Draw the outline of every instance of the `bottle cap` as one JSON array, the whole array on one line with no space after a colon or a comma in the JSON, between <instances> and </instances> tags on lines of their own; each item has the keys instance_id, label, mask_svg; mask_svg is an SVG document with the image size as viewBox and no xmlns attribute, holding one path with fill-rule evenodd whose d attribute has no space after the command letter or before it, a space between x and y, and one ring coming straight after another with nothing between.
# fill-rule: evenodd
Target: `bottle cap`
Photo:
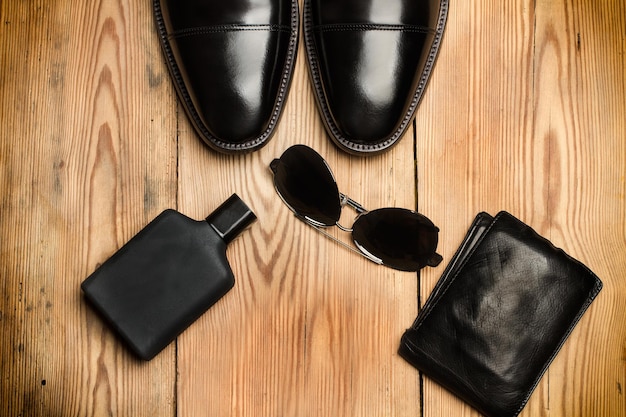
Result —
<instances>
[{"instance_id":1,"label":"bottle cap","mask_svg":"<svg viewBox=\"0 0 626 417\"><path fill-rule=\"evenodd\" d=\"M206 220L227 244L231 242L236 237L246 228L257 219L255 214L251 210L236 194L233 194L207 217Z\"/></svg>"}]
</instances>

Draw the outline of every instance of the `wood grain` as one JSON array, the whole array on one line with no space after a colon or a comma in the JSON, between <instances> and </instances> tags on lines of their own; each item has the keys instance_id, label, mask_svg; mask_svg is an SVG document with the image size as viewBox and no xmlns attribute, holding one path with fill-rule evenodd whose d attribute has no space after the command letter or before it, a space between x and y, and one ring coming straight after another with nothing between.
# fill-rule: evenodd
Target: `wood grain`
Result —
<instances>
[{"instance_id":1,"label":"wood grain","mask_svg":"<svg viewBox=\"0 0 626 417\"><path fill-rule=\"evenodd\" d=\"M294 143L305 143L317 149L328 161L336 173L341 190L371 208L395 205L414 207L415 191L414 187L397 187L398 183L414 181L411 133L392 153L373 159L355 159L339 153L325 136L311 94L302 48L283 120L275 136L267 147L252 155L225 157L209 152L198 142L184 117L179 120L182 132L180 144L180 209L200 218L234 191L249 203L259 218L258 222L234 244L229 253L238 280L235 289L179 339L179 415L204 416L235 414L245 416L268 415L309 416L364 414L375 408L385 415L400 415L415 408L415 395L391 395L397 391L418 392L418 374L408 371L396 355L398 337L415 312L417 288L414 274L400 273L376 266L329 241L296 219L277 196L274 189L268 163ZM349 223L354 214L345 213L345 221Z\"/></svg>"},{"instance_id":2,"label":"wood grain","mask_svg":"<svg viewBox=\"0 0 626 417\"><path fill-rule=\"evenodd\" d=\"M292 87L276 134L267 146L254 154L230 156L215 154L200 142L180 107L158 44L149 2L91 1L0 1L0 370L0 416L296 416L474 416L479 414L406 363L396 353L401 333L412 323L477 212L508 210L593 270L604 281L604 288L542 379L521 416L626 416L626 164L626 7L623 2L606 0L452 2L440 56L413 126L396 148L372 159L350 156L336 149L326 136L314 102L301 43ZM228 253L237 281L234 288L155 359L146 363L137 360L83 300L79 287L82 280L163 209L173 208L200 220L235 191L258 215L258 221L229 246ZM371 209L392 206L418 208L441 228L439 251L445 262L418 275L376 266L323 237L296 219L275 194L268 164L291 145L304 142L323 154L335 173L340 190ZM355 215L345 208L341 222L349 224ZM349 237L335 229L336 236L348 243Z\"/></svg>"},{"instance_id":3,"label":"wood grain","mask_svg":"<svg viewBox=\"0 0 626 417\"><path fill-rule=\"evenodd\" d=\"M626 260L624 209L626 145L625 136L625 27L623 4L605 2L599 7L583 2L508 2L506 8L486 1L452 7L444 46L431 84L416 120L418 133L425 132L423 145L417 145L417 160L422 169L418 178L420 209L431 214L436 223L445 225L441 251L445 258L451 257L477 211L510 211L597 273L605 283L603 292L579 324L534 393L521 415L554 416L625 415L623 388L626 370L624 351L625 289L614 269L621 270ZM424 415L476 415L427 378L424 385ZM428 271L421 278L421 295L428 295L439 276L437 271Z\"/></svg>"},{"instance_id":4,"label":"wood grain","mask_svg":"<svg viewBox=\"0 0 626 417\"><path fill-rule=\"evenodd\" d=\"M89 2L78 4L59 2L2 2L2 74L2 136L1 140L2 176L1 254L3 297L0 305L2 333L2 395L0 416L99 416L106 415L171 416L175 409L175 348L171 348L148 366L134 359L87 306L80 295L79 283L161 209L176 204L176 146L173 133L169 138L160 132L175 129L175 104L155 38L145 29L153 25L149 7L136 8L122 2Z\"/></svg>"}]
</instances>

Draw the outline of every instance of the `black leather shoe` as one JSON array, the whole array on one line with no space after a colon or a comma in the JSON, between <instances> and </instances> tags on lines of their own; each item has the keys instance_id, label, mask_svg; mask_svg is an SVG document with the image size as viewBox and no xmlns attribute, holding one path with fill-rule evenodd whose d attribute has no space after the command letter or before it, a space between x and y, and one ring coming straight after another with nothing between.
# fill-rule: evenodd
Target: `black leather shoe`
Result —
<instances>
[{"instance_id":1,"label":"black leather shoe","mask_svg":"<svg viewBox=\"0 0 626 417\"><path fill-rule=\"evenodd\" d=\"M411 123L431 73L439 48L447 16L448 0L304 0L304 34L310 74L317 103L327 131L340 148L354 154L370 154L385 151L398 141Z\"/></svg>"},{"instance_id":2,"label":"black leather shoe","mask_svg":"<svg viewBox=\"0 0 626 417\"><path fill-rule=\"evenodd\" d=\"M227 153L253 151L264 145L272 136L283 109L291 80L297 50L299 18L297 0L153 0L154 13L162 47L179 97L197 133L213 149Z\"/></svg>"}]
</instances>

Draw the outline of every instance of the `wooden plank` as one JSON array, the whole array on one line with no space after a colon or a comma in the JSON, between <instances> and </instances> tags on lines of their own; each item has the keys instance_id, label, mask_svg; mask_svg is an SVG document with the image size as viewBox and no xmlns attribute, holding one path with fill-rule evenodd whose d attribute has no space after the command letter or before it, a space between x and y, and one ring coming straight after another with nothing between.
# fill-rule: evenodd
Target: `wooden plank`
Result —
<instances>
[{"instance_id":1,"label":"wooden plank","mask_svg":"<svg viewBox=\"0 0 626 417\"><path fill-rule=\"evenodd\" d=\"M133 358L83 300L78 287L83 279L163 208L176 204L176 158L174 100L172 91L165 74L148 7L118 2L2 2L0 33L2 95L0 153L2 160L1 275L0 325L2 329L0 414L8 416L96 415L172 416L174 411L175 351L172 347L147 366Z\"/></svg>"},{"instance_id":2,"label":"wooden plank","mask_svg":"<svg viewBox=\"0 0 626 417\"><path fill-rule=\"evenodd\" d=\"M609 2L591 7L583 2L538 2L516 1L505 5L488 2L455 5L451 12L442 53L422 108L432 108L435 120L426 113L418 113L417 133L424 131L424 141L417 142L419 208L432 213L436 223L443 225L442 253L447 260L453 254L474 216L480 211L509 210L596 272L603 280L606 288L579 324L531 398L522 415L545 416L625 415L626 404L622 386L626 377L623 348L624 339L624 286L615 284L623 275L626 258L624 231L626 149L624 142L625 29L623 4ZM477 415L471 409L425 377L424 392L424 415ZM429 271L422 275L420 290L424 302L441 272Z\"/></svg>"},{"instance_id":3,"label":"wooden plank","mask_svg":"<svg viewBox=\"0 0 626 417\"><path fill-rule=\"evenodd\" d=\"M626 178L626 140L624 136L626 107L626 7L623 2L606 2L592 6L580 1L569 4L557 4L542 1L537 3L535 62L535 105L534 136L543 139L549 163L546 167L547 187L544 188L547 214L550 218L546 233L556 244L592 268L603 280L605 287L589 314L585 316L549 371L544 407L553 414L572 416L605 415L626 416L626 399L621 388L626 380L625 344L626 334L626 287L621 285L626 264L626 244L624 231ZM610 26L610 31L598 30Z\"/></svg>"},{"instance_id":4,"label":"wooden plank","mask_svg":"<svg viewBox=\"0 0 626 417\"><path fill-rule=\"evenodd\" d=\"M306 67L306 58L301 43L293 82L285 111L275 136L265 148L251 155L230 157L219 156L202 146L184 117L180 120L180 209L193 217L202 218L233 192L237 192L253 209L258 217L257 223L232 245L228 252L237 280L235 288L179 338L178 414L200 416L228 415L233 416L279 415L284 416L413 416L419 409L419 378L396 354L400 335L413 319L417 309L417 286L415 273L401 273L375 265L328 240L296 219L276 195L268 165L292 144L303 143L311 146L325 157L336 175L340 189L369 208L390 206L415 207L415 195L412 133L408 134L391 153L368 159L351 157L334 147L325 133L314 103ZM343 218L348 225L355 215L346 209ZM338 237L348 242L347 234L337 233Z\"/></svg>"},{"instance_id":5,"label":"wooden plank","mask_svg":"<svg viewBox=\"0 0 626 417\"><path fill-rule=\"evenodd\" d=\"M482 210L495 214L498 210L506 209L518 215L527 204L533 204L536 200L522 198L525 194L532 195L532 191L520 192L520 187L533 187L534 183L520 184L517 174L523 167L534 162L526 159L523 146L531 135L524 127L524 121L532 112L532 52L533 11L526 2L516 1L505 4L493 2L475 2L457 3L451 8L439 58L428 89L416 118L418 181L418 200L420 211L427 213L441 227L440 251L445 260L438 269L424 271L420 277L420 302L424 302L460 243L474 216ZM423 390L423 416L451 415L462 416L478 416L477 412L425 376Z\"/></svg>"},{"instance_id":6,"label":"wooden plank","mask_svg":"<svg viewBox=\"0 0 626 417\"><path fill-rule=\"evenodd\" d=\"M414 128L392 152L372 158L352 157L336 149L324 133L309 85L304 49L300 48L294 83L276 137L261 151L245 156L220 156L201 144L178 105L157 40L149 3L111 2L0 2L0 268L0 415L260 416L400 416L479 415L472 409L420 374L395 354L401 334L417 314L418 296L423 303L477 212L508 210L593 269L606 286L559 354L521 415L550 416L626 415L625 309L626 237L626 11L623 2L536 1L454 3L433 77L418 111ZM237 286L173 344L148 364L137 361L82 299L79 282L164 208L173 207L192 217L201 219L235 191L251 206L260 219L227 250L237 278ZM294 143L305 143L319 151L334 169L340 189L369 208L416 205L441 228L439 251L446 259L440 267L422 271L418 285L415 275L375 266L321 236L295 219L275 194L267 164ZM346 210L341 222L349 224L354 215Z\"/></svg>"}]
</instances>

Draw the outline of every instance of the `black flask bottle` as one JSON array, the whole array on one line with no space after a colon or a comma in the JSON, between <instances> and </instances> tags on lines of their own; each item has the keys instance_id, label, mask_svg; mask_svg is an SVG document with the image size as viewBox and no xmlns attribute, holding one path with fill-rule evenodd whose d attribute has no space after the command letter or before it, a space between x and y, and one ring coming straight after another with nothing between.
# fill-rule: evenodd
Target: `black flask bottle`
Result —
<instances>
[{"instance_id":1,"label":"black flask bottle","mask_svg":"<svg viewBox=\"0 0 626 417\"><path fill-rule=\"evenodd\" d=\"M139 357L149 361L164 348L234 286L235 279L226 256L226 246L250 224L255 221L256 216L237 195L233 195L203 221L193 220L174 210L165 210L90 275L81 285L85 297Z\"/></svg>"}]
</instances>

